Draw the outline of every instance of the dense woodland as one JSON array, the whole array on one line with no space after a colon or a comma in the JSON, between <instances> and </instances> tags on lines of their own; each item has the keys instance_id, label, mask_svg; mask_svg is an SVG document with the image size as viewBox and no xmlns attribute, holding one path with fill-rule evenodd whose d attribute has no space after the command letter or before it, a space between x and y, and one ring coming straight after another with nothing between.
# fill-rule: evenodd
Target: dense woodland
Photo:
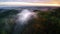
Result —
<instances>
[{"instance_id":1,"label":"dense woodland","mask_svg":"<svg viewBox=\"0 0 60 34\"><path fill-rule=\"evenodd\" d=\"M37 16L38 15L38 18L32 20L32 24L30 22L27 27L24 28L23 32L22 32L22 34L60 34L60 8L56 8L56 9L48 10L48 11L40 11L40 10L34 10L35 12L38 12ZM12 34L13 30L15 24L14 23L15 23L14 17L15 18L15 15L18 13L18 10L12 9L11 10L5 10L3 11L3 9L0 9L0 34ZM2 11L3 11L3 12Z\"/></svg>"}]
</instances>

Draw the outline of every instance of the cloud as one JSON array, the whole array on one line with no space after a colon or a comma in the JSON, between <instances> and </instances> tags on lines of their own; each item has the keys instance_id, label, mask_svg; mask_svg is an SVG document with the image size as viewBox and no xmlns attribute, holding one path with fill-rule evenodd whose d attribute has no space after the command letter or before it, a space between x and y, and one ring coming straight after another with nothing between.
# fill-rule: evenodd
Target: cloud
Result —
<instances>
[{"instance_id":1,"label":"cloud","mask_svg":"<svg viewBox=\"0 0 60 34\"><path fill-rule=\"evenodd\" d=\"M24 2L0 2L0 6L60 6L60 4L59 4L51 3L53 4L49 3L36 3Z\"/></svg>"},{"instance_id":2,"label":"cloud","mask_svg":"<svg viewBox=\"0 0 60 34\"><path fill-rule=\"evenodd\" d=\"M54 0L0 0L0 6L60 6L60 1L56 0L58 1ZM34 3L33 4L33 2L34 2Z\"/></svg>"}]
</instances>

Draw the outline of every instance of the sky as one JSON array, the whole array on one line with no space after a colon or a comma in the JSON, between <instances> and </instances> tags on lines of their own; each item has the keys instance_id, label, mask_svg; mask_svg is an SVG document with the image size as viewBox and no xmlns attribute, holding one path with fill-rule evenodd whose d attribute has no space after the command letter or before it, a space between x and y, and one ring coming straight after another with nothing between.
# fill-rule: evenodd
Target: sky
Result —
<instances>
[{"instance_id":1,"label":"sky","mask_svg":"<svg viewBox=\"0 0 60 34\"><path fill-rule=\"evenodd\" d=\"M0 2L49 2L53 0L51 0L0 0Z\"/></svg>"},{"instance_id":2,"label":"sky","mask_svg":"<svg viewBox=\"0 0 60 34\"><path fill-rule=\"evenodd\" d=\"M22 5L20 6L24 5L22 6L26 5L31 6L35 6L36 5L37 6L44 5L42 6L47 5L53 5L54 7L54 5L58 6L59 5L60 7L60 0L0 0L0 6L7 6L5 5L9 6L12 5L10 6L14 5L12 6L19 5L19 6Z\"/></svg>"}]
</instances>

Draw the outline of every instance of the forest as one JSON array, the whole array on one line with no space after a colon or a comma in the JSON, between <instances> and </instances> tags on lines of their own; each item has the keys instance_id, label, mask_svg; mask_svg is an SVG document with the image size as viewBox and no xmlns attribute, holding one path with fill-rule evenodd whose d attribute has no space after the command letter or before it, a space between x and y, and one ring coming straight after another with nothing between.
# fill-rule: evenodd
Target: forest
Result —
<instances>
[{"instance_id":1,"label":"forest","mask_svg":"<svg viewBox=\"0 0 60 34\"><path fill-rule=\"evenodd\" d=\"M26 25L24 29L22 32L22 34L60 34L60 8L58 8L54 9L50 10L50 9L46 11L36 10L34 10L34 12L38 12L37 16L38 14L38 18L36 19L31 20L31 22L29 22L29 23L26 28ZM0 10L0 34L12 34L15 24L15 17L18 12L18 10L13 9L9 10L5 9L7 10L1 9Z\"/></svg>"}]
</instances>

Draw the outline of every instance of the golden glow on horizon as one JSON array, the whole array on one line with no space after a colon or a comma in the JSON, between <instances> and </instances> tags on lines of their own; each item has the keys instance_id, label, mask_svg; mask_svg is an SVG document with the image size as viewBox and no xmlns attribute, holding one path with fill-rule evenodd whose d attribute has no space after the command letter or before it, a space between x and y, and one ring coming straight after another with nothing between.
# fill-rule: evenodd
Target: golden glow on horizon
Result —
<instances>
[{"instance_id":1,"label":"golden glow on horizon","mask_svg":"<svg viewBox=\"0 0 60 34\"><path fill-rule=\"evenodd\" d=\"M55 2L56 3L52 2L54 3L35 3L23 2L0 2L0 5L4 5L11 6L60 6L60 4Z\"/></svg>"}]
</instances>

